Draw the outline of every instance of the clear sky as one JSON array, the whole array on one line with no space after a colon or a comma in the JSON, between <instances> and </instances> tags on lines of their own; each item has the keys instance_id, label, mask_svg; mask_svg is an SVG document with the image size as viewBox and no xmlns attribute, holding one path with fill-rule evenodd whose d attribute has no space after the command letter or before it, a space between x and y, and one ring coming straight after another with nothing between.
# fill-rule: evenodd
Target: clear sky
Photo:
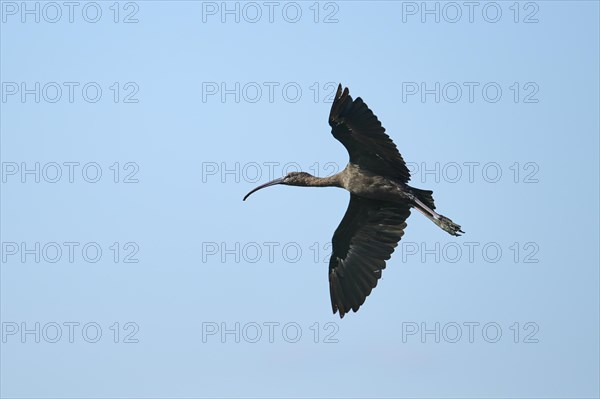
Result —
<instances>
[{"instance_id":1,"label":"clear sky","mask_svg":"<svg viewBox=\"0 0 600 399\"><path fill-rule=\"evenodd\" d=\"M599 396L599 52L599 7L596 1L479 2L467 3L374 1L229 3L184 1L90 2L58 3L1 1L1 320L2 324L0 394L5 397L582 397ZM359 311L341 319L331 312L327 274L331 237L346 209L349 195L344 190L274 187L240 200L254 186L298 168L322 177L345 166L348 153L330 134L327 121L333 89L340 82L366 101L385 126L413 172L412 185L433 190L438 210L463 226L464 237L451 237L416 212L409 218L406 233L377 286Z\"/></svg>"}]
</instances>

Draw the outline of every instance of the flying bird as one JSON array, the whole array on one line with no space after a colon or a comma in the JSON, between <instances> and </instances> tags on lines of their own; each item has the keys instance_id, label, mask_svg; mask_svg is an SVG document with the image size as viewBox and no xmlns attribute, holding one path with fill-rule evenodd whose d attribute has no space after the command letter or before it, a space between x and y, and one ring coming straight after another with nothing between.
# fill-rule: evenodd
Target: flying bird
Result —
<instances>
[{"instance_id":1,"label":"flying bird","mask_svg":"<svg viewBox=\"0 0 600 399\"><path fill-rule=\"evenodd\" d=\"M432 191L419 189L409 186L410 173L401 155L378 119L359 96L354 101L347 89L339 85L330 111L329 120L333 136L343 144L349 153L349 162L343 171L332 176L321 178L302 172L293 172L255 188L244 197L244 201L253 193L263 188L279 184L295 186L326 187L337 187L346 189L351 193L348 208L332 239L332 253L329 264L329 275L330 295L333 313L339 312L341 318L351 310L357 311L380 279L387 262L403 235L412 207L417 210L443 230L454 236L460 236L463 232L460 226L441 214L436 213Z\"/></svg>"}]
</instances>

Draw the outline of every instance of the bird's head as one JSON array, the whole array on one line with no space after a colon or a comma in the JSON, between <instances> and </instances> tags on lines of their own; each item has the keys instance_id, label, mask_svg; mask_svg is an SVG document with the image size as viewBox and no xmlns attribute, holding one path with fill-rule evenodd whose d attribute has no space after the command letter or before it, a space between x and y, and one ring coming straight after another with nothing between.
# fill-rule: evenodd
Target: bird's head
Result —
<instances>
[{"instance_id":1,"label":"bird's head","mask_svg":"<svg viewBox=\"0 0 600 399\"><path fill-rule=\"evenodd\" d=\"M283 182L282 180L281 184L296 186L306 185L305 184L310 177L312 177L313 176L308 173L304 172L290 172L284 177L283 178Z\"/></svg>"},{"instance_id":2,"label":"bird's head","mask_svg":"<svg viewBox=\"0 0 600 399\"><path fill-rule=\"evenodd\" d=\"M271 186L279 184L295 186L305 186L308 179L313 176L305 172L290 172L285 176L281 178L276 179L264 184L257 187L248 193L243 199L244 201L253 193L261 189Z\"/></svg>"}]
</instances>

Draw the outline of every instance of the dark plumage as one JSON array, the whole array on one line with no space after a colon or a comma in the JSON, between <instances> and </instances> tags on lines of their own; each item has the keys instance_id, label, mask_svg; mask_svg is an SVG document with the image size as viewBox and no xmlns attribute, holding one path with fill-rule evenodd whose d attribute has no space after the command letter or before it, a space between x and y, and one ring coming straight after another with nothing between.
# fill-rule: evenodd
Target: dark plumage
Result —
<instances>
[{"instance_id":1,"label":"dark plumage","mask_svg":"<svg viewBox=\"0 0 600 399\"><path fill-rule=\"evenodd\" d=\"M462 231L460 227L444 216L436 213L432 191L416 189L407 184L410 179L410 173L401 155L377 118L361 98L352 99L347 88L343 92L340 84L331 108L329 120L333 136L345 146L350 156L349 163L343 171L330 177L319 178L303 172L295 172L257 187L245 196L244 200L255 191L275 184L322 187L330 186L344 188L351 193L348 208L332 239L332 253L329 265L330 296L333 311L342 317L351 310L356 312L376 285L388 260L404 233L411 208L415 208L451 235L459 236Z\"/></svg>"},{"instance_id":2,"label":"dark plumage","mask_svg":"<svg viewBox=\"0 0 600 399\"><path fill-rule=\"evenodd\" d=\"M350 156L350 162L379 175L395 179L406 184L410 179L410 173L396 146L386 133L381 123L360 97L353 101L347 87L342 93L340 84L331 109L329 120L333 136L345 146Z\"/></svg>"},{"instance_id":3,"label":"dark plumage","mask_svg":"<svg viewBox=\"0 0 600 399\"><path fill-rule=\"evenodd\" d=\"M345 215L335 232L332 240L333 250L329 265L329 277L331 301L334 313L339 311L341 317L351 309L356 312L376 285L386 265L385 261L389 259L400 238L404 235L404 230L407 225L406 220L410 214L410 204L407 202L400 204L364 198L351 194L350 202Z\"/></svg>"}]
</instances>

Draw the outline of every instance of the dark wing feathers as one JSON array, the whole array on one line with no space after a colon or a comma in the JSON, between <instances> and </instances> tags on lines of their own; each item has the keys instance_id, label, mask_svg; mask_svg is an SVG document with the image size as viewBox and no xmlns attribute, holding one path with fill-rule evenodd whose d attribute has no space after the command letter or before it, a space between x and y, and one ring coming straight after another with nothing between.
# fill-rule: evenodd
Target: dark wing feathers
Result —
<instances>
[{"instance_id":1,"label":"dark wing feathers","mask_svg":"<svg viewBox=\"0 0 600 399\"><path fill-rule=\"evenodd\" d=\"M333 312L339 312L341 318L351 310L356 312L377 284L388 260L404 233L411 206L407 203L393 203L363 198L352 194L348 208L332 239L333 249L329 269L330 294ZM396 146L386 133L381 123L360 97L353 101L347 88L344 89L339 85L329 116L329 123L332 128L332 133L348 150L351 163L371 172L406 183L410 180L410 173Z\"/></svg>"},{"instance_id":2,"label":"dark wing feathers","mask_svg":"<svg viewBox=\"0 0 600 399\"><path fill-rule=\"evenodd\" d=\"M350 162L374 173L387 177L394 178L404 183L410 181L410 173L396 146L386 133L381 123L360 97L355 100L349 95L348 87L344 89L339 85L329 116L329 123L332 128L332 135L346 147L350 156Z\"/></svg>"},{"instance_id":3,"label":"dark wing feathers","mask_svg":"<svg viewBox=\"0 0 600 399\"><path fill-rule=\"evenodd\" d=\"M366 199L352 194L348 208L332 239L333 246L329 269L330 294L333 312L339 311L341 318L351 310L356 312L376 285L389 258L403 235L406 224L406 220L410 214L410 205Z\"/></svg>"}]
</instances>

